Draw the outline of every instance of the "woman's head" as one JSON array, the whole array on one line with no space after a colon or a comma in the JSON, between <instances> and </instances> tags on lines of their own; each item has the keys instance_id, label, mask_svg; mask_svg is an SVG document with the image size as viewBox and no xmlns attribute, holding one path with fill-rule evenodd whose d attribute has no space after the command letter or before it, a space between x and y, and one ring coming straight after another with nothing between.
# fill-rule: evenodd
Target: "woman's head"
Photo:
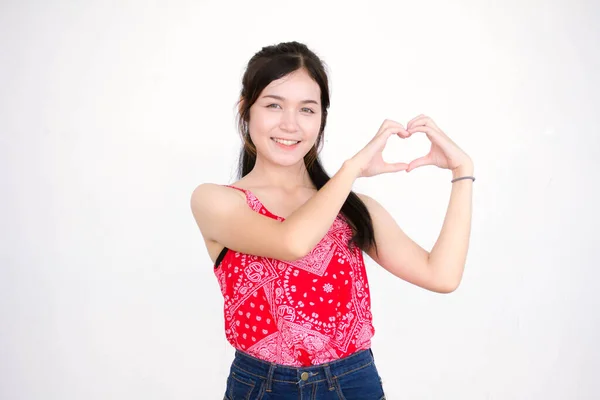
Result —
<instances>
[{"instance_id":1,"label":"woman's head","mask_svg":"<svg viewBox=\"0 0 600 400\"><path fill-rule=\"evenodd\" d=\"M296 42L288 42L264 47L250 59L243 77L239 107L238 124L244 145L240 157L240 175L244 176L252 170L256 161L257 153L274 163L284 165L293 165L303 158L308 170L316 160L323 143L323 136L330 101L328 79L323 62L306 45ZM282 143L278 138L301 142L295 145L287 147L291 142Z\"/></svg>"}]
</instances>

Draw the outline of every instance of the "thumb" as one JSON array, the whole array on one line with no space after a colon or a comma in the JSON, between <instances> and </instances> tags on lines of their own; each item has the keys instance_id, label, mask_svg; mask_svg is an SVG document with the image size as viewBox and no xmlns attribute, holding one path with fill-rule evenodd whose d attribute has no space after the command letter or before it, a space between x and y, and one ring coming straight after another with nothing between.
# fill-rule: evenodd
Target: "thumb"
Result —
<instances>
[{"instance_id":1,"label":"thumb","mask_svg":"<svg viewBox=\"0 0 600 400\"><path fill-rule=\"evenodd\" d=\"M410 172L410 171L415 169L416 168L427 165L431 165L432 163L431 158L429 153L428 155L421 157L410 162L407 169L406 168L406 172Z\"/></svg>"},{"instance_id":2,"label":"thumb","mask_svg":"<svg viewBox=\"0 0 600 400\"><path fill-rule=\"evenodd\" d=\"M385 164L382 172L385 173L391 173L406 170L410 167L409 166L408 164L403 162L400 162L396 163L387 163Z\"/></svg>"}]
</instances>

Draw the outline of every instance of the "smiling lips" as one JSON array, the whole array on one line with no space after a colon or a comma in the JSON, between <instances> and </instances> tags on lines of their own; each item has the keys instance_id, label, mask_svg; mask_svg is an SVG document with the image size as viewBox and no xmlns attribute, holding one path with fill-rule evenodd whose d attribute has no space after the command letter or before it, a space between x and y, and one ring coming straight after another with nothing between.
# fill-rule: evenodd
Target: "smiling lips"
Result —
<instances>
[{"instance_id":1,"label":"smiling lips","mask_svg":"<svg viewBox=\"0 0 600 400\"><path fill-rule=\"evenodd\" d=\"M276 138L271 138L273 141L282 146L289 148L296 147L294 146L301 142L300 141L292 140L288 140Z\"/></svg>"}]
</instances>

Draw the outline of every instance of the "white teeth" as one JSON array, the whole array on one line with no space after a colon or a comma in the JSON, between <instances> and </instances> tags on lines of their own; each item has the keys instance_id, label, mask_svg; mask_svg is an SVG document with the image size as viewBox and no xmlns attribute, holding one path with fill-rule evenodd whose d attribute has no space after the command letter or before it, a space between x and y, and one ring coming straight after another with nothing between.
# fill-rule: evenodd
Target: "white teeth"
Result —
<instances>
[{"instance_id":1,"label":"white teeth","mask_svg":"<svg viewBox=\"0 0 600 400\"><path fill-rule=\"evenodd\" d=\"M298 141L285 140L281 139L273 138L271 139L275 141L275 142L289 146L294 145L300 142Z\"/></svg>"}]
</instances>

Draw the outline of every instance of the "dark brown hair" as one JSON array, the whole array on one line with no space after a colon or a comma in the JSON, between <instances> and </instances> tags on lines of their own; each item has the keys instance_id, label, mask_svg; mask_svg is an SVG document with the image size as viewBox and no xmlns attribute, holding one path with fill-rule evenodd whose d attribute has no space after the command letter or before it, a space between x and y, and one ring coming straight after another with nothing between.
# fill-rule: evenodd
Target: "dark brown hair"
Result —
<instances>
[{"instance_id":1,"label":"dark brown hair","mask_svg":"<svg viewBox=\"0 0 600 400\"><path fill-rule=\"evenodd\" d=\"M243 75L238 118L238 127L243 143L239 158L238 173L239 179L248 174L254 167L256 160L256 148L251 139L248 129L249 123L250 109L266 86L272 82L302 68L306 71L320 87L321 97L322 116L320 130L315 144L304 158L305 164L310 177L317 190L323 187L330 179L319 160L319 153L323 144L323 138L330 98L328 77L323 63L318 56L305 45L294 41L281 43L275 45L264 47L251 58ZM354 234L351 241L364 250L371 247L376 249L372 220L366 206L352 190L340 210L352 227Z\"/></svg>"}]
</instances>

